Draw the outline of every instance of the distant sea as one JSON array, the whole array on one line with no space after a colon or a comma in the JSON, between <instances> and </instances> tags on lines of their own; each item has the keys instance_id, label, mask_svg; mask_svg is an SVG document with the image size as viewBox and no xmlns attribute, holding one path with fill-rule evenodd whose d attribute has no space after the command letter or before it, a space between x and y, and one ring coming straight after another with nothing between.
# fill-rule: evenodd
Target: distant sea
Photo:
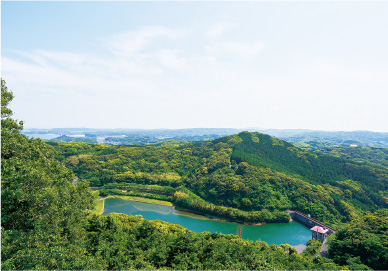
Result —
<instances>
[{"instance_id":1,"label":"distant sea","mask_svg":"<svg viewBox=\"0 0 388 271\"><path fill-rule=\"evenodd\" d=\"M60 134L36 134L26 133L22 133L25 135L30 138L40 138L44 140L47 140L56 138L60 136Z\"/></svg>"}]
</instances>

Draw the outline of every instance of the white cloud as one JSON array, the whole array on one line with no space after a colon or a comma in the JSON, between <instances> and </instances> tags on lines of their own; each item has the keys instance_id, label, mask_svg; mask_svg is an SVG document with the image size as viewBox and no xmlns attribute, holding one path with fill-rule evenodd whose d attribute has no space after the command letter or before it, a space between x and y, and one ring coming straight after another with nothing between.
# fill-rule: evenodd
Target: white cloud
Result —
<instances>
[{"instance_id":1,"label":"white cloud","mask_svg":"<svg viewBox=\"0 0 388 271\"><path fill-rule=\"evenodd\" d=\"M263 51L264 47L264 43L261 41L256 41L252 42L217 42L206 46L206 50L209 54L218 55L227 55L232 56L239 58L244 61L249 61L253 60Z\"/></svg>"},{"instance_id":2,"label":"white cloud","mask_svg":"<svg viewBox=\"0 0 388 271\"><path fill-rule=\"evenodd\" d=\"M209 38L214 39L219 37L228 29L233 27L235 25L233 24L224 22L222 23L218 23L209 28L205 33L205 37L206 36Z\"/></svg>"},{"instance_id":3,"label":"white cloud","mask_svg":"<svg viewBox=\"0 0 388 271\"><path fill-rule=\"evenodd\" d=\"M157 39L164 38L175 39L185 34L181 31L161 26L157 26L153 27L149 27L143 28L137 31L133 31L117 34L110 38L106 45L113 53L122 57L130 57L139 52L143 50L154 41Z\"/></svg>"},{"instance_id":4,"label":"white cloud","mask_svg":"<svg viewBox=\"0 0 388 271\"><path fill-rule=\"evenodd\" d=\"M157 52L157 57L161 65L162 65L168 68L179 70L183 70L185 71L190 70L190 68L188 64L186 59L183 58L178 56L176 52L169 50L164 49Z\"/></svg>"}]
</instances>

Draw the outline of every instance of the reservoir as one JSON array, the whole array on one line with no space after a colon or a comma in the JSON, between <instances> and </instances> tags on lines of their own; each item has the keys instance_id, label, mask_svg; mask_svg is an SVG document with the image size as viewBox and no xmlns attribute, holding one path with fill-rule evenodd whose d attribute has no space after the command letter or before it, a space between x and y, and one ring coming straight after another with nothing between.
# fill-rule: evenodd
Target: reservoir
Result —
<instances>
[{"instance_id":1,"label":"reservoir","mask_svg":"<svg viewBox=\"0 0 388 271\"><path fill-rule=\"evenodd\" d=\"M213 233L233 234L238 235L241 227L241 238L253 241L266 241L269 245L274 244L278 245L283 244L289 244L292 246L304 246L311 237L311 233L309 229L300 223L293 221L289 223L273 223L260 226L252 225L243 225L239 223L214 220L199 215L175 210L173 207L138 202L113 198L105 199L105 205L103 215L111 213L122 213L132 215L141 215L148 220L160 220L175 224L178 224L194 232L203 232L207 231Z\"/></svg>"}]
</instances>

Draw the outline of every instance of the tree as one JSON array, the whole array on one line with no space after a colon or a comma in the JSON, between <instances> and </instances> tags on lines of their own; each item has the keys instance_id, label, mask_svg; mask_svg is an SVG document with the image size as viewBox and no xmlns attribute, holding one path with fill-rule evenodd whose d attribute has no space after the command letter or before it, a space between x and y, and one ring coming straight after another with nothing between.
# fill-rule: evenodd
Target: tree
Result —
<instances>
[{"instance_id":1,"label":"tree","mask_svg":"<svg viewBox=\"0 0 388 271\"><path fill-rule=\"evenodd\" d=\"M88 257L82 245L86 236L83 226L87 214L85 210L93 208L94 198L86 182L80 181L73 185L74 174L61 163L55 159L56 152L53 147L46 144L41 139L30 139L20 133L22 125L11 118L12 111L7 107L14 97L5 85L5 81L1 80L2 109L1 148L1 194L2 258L2 268L7 269L64 269L99 268L92 261L88 261Z\"/></svg>"},{"instance_id":2,"label":"tree","mask_svg":"<svg viewBox=\"0 0 388 271\"><path fill-rule=\"evenodd\" d=\"M12 92L7 90L9 89L7 87L5 84L7 83L2 79L1 80L1 117L2 119L10 117L12 114L12 110L8 108L7 109L8 104L12 101L14 97Z\"/></svg>"},{"instance_id":3,"label":"tree","mask_svg":"<svg viewBox=\"0 0 388 271\"><path fill-rule=\"evenodd\" d=\"M388 270L388 209L381 209L373 213L369 213L352 221L345 227L335 233L335 238L330 245L329 250L329 254L337 264L346 264L353 267L356 266L366 265L377 270Z\"/></svg>"}]
</instances>

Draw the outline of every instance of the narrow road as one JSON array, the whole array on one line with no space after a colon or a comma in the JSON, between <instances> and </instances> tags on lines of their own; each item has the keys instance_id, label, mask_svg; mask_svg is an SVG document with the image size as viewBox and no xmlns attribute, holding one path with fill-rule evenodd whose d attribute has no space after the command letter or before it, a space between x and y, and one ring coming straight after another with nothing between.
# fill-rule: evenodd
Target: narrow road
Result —
<instances>
[{"instance_id":1,"label":"narrow road","mask_svg":"<svg viewBox=\"0 0 388 271\"><path fill-rule=\"evenodd\" d=\"M327 242L326 239L325 239L323 243L319 252L318 251L318 255L324 257L328 257L328 249L329 247Z\"/></svg>"}]
</instances>

